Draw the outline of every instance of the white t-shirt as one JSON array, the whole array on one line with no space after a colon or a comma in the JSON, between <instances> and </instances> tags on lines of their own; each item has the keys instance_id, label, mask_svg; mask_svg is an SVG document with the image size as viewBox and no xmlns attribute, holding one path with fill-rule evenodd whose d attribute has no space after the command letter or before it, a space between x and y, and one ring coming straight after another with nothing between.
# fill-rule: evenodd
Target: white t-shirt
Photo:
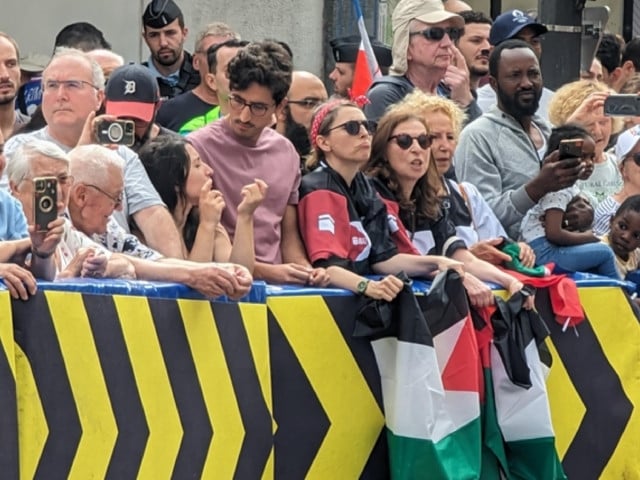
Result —
<instances>
[{"instance_id":1,"label":"white t-shirt","mask_svg":"<svg viewBox=\"0 0 640 480\"><path fill-rule=\"evenodd\" d=\"M536 205L529 210L523 219L521 226L521 232L522 240L528 243L538 238L547 236L542 219L546 211L552 209L558 209L564 211L571 200L574 197L579 193L579 189L574 185L574 186L554 192L548 193L542 197Z\"/></svg>"},{"instance_id":2,"label":"white t-shirt","mask_svg":"<svg viewBox=\"0 0 640 480\"><path fill-rule=\"evenodd\" d=\"M614 154L609 152L604 152L605 162L594 164L594 170L591 176L586 180L578 180L576 183L581 192L585 194L590 201L594 209L607 197L616 193L622 188L623 180L617 164L616 158Z\"/></svg>"}]
</instances>

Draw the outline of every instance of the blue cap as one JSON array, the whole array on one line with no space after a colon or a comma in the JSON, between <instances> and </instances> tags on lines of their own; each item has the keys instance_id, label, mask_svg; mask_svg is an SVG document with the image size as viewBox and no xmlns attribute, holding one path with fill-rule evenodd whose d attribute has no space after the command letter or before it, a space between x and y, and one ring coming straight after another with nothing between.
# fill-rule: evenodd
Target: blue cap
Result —
<instances>
[{"instance_id":1,"label":"blue cap","mask_svg":"<svg viewBox=\"0 0 640 480\"><path fill-rule=\"evenodd\" d=\"M490 31L490 36L489 40L491 45L495 46L504 41L515 37L520 31L526 27L530 27L539 35L546 33L548 31L547 27L537 22L536 20L520 10L511 10L501 14L495 19Z\"/></svg>"}]
</instances>

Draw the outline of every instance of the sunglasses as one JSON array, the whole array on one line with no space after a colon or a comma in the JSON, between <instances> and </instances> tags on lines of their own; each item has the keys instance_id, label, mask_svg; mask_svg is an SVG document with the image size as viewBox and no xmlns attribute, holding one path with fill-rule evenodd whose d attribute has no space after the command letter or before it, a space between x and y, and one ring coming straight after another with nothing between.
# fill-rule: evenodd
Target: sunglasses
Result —
<instances>
[{"instance_id":1,"label":"sunglasses","mask_svg":"<svg viewBox=\"0 0 640 480\"><path fill-rule=\"evenodd\" d=\"M632 159L637 166L640 166L640 153L635 153L627 156L626 158Z\"/></svg>"},{"instance_id":2,"label":"sunglasses","mask_svg":"<svg viewBox=\"0 0 640 480\"><path fill-rule=\"evenodd\" d=\"M410 32L410 35L421 35L428 40L435 41L439 41L443 39L447 33L452 41L458 41L464 32L464 28L450 27L445 28L441 27L431 27L423 30L419 31Z\"/></svg>"},{"instance_id":3,"label":"sunglasses","mask_svg":"<svg viewBox=\"0 0 640 480\"><path fill-rule=\"evenodd\" d=\"M327 130L327 132L338 129L339 128L343 128L349 135L354 136L358 136L363 126L369 135L373 135L375 132L377 124L375 122L367 120L351 120L341 124L333 127Z\"/></svg>"},{"instance_id":4,"label":"sunglasses","mask_svg":"<svg viewBox=\"0 0 640 480\"><path fill-rule=\"evenodd\" d=\"M412 145L414 140L416 140L420 148L424 150L431 146L432 138L426 134L422 134L415 137L407 134L399 134L390 137L388 141L394 140L399 147L404 150L408 150Z\"/></svg>"}]
</instances>

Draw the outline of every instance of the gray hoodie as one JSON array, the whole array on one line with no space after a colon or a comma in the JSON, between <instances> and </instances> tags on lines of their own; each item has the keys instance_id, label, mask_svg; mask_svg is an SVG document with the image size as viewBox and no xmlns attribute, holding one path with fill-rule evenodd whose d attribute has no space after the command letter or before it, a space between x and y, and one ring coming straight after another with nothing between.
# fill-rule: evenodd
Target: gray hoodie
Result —
<instances>
[{"instance_id":1,"label":"gray hoodie","mask_svg":"<svg viewBox=\"0 0 640 480\"><path fill-rule=\"evenodd\" d=\"M520 124L514 118L495 107L468 125L462 131L454 157L454 165L458 180L471 183L476 186L496 215L511 238L519 238L520 223L524 215L535 203L526 192L524 186L539 173L541 165L535 146ZM532 120L540 129L547 140L551 130L550 124L536 114Z\"/></svg>"}]
</instances>

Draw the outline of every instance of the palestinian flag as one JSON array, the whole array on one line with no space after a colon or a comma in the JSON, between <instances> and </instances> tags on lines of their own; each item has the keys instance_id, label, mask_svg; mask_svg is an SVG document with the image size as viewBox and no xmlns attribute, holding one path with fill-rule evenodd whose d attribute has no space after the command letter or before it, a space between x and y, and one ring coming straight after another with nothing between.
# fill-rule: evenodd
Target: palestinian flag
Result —
<instances>
[{"instance_id":1,"label":"palestinian flag","mask_svg":"<svg viewBox=\"0 0 640 480\"><path fill-rule=\"evenodd\" d=\"M496 298L497 309L492 318L492 324L494 331L494 339L491 345L491 378L493 385L498 424L504 440L508 469L507 478L530 479L566 479L555 446L555 436L552 426L543 365L540 358L539 347L549 332L536 312L522 309L522 294L516 294L506 303Z\"/></svg>"},{"instance_id":2,"label":"palestinian flag","mask_svg":"<svg viewBox=\"0 0 640 480\"><path fill-rule=\"evenodd\" d=\"M472 316L476 333L476 337L482 372L482 380L480 388L481 421L482 439L482 469L479 479L494 480L500 478L510 478L508 474L508 465L505 448L496 413L491 368L491 348L494 333L491 323L491 317L495 310L495 306L472 310Z\"/></svg>"},{"instance_id":3,"label":"palestinian flag","mask_svg":"<svg viewBox=\"0 0 640 480\"><path fill-rule=\"evenodd\" d=\"M474 330L470 320L466 295L459 275L451 270L437 276L423 304L430 323L425 318L408 284L392 305L392 326L371 341L381 375L392 479L478 479L481 466L481 455L479 405L479 377L480 371Z\"/></svg>"}]
</instances>

